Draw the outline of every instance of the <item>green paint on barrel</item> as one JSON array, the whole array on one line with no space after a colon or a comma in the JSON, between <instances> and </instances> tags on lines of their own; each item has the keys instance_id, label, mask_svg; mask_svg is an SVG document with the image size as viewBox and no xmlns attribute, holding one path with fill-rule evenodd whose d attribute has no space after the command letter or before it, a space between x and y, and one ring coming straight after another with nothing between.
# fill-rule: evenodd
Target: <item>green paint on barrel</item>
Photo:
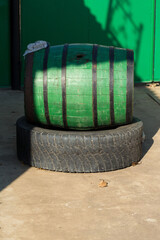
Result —
<instances>
[{"instance_id":1,"label":"green paint on barrel","mask_svg":"<svg viewBox=\"0 0 160 240\"><path fill-rule=\"evenodd\" d=\"M67 99L66 97L67 105L67 119L68 127L79 128L88 128L88 126L93 127L93 122L92 99L92 53L93 45L70 45L68 49L67 60L66 86L66 91Z\"/></svg>"},{"instance_id":2,"label":"green paint on barrel","mask_svg":"<svg viewBox=\"0 0 160 240\"><path fill-rule=\"evenodd\" d=\"M63 126L62 109L62 93L61 78L61 74L62 58L63 46L58 46L56 47L50 47L50 50L48 60L47 83L48 81L48 100L49 116L51 124L57 126Z\"/></svg>"},{"instance_id":3,"label":"green paint on barrel","mask_svg":"<svg viewBox=\"0 0 160 240\"><path fill-rule=\"evenodd\" d=\"M26 116L29 122L34 117L33 123L45 125L51 127L56 127L65 128L64 123L66 124L66 128L71 129L84 130L121 125L128 123L126 119L127 114L133 113L127 108L133 104L126 103L127 95L127 81L133 82L133 79L129 79L127 73L128 70L127 65L127 49L112 48L114 57L111 65L110 60L110 47L98 46L90 44L71 44L67 46L66 57L63 58L64 50L64 45L55 46L49 48L49 52L45 66L47 66L47 78L45 77L44 62L46 61L45 54L45 49L34 52L33 63L32 76L27 78L27 81L31 81L33 88L33 107L31 108L27 105L27 98L29 99L30 95L30 91L25 91ZM112 97L110 97L111 93L111 80L113 87ZM114 123L111 122L111 113L114 118ZM96 52L93 50L93 46L97 48ZM133 94L133 89L128 90ZM32 112L27 109L33 109L33 114ZM96 54L93 58L93 52ZM26 75L29 70L26 69ZM95 118L96 122L96 128L95 125ZM111 100L114 102L111 104ZM32 116L28 115L32 113ZM111 75L111 70L113 74Z\"/></svg>"},{"instance_id":4,"label":"green paint on barrel","mask_svg":"<svg viewBox=\"0 0 160 240\"><path fill-rule=\"evenodd\" d=\"M120 122L125 122L126 120L126 97L127 79L127 67L126 50L120 49L116 49L115 47L114 54L114 108L115 124L117 124Z\"/></svg>"},{"instance_id":5,"label":"green paint on barrel","mask_svg":"<svg viewBox=\"0 0 160 240\"><path fill-rule=\"evenodd\" d=\"M43 90L43 66L44 56L45 50L44 49L34 53L33 66L33 98L34 112L35 122L38 122L42 124L47 124L46 118L45 115L44 103Z\"/></svg>"},{"instance_id":6,"label":"green paint on barrel","mask_svg":"<svg viewBox=\"0 0 160 240\"><path fill-rule=\"evenodd\" d=\"M98 121L98 125L101 126L107 126L111 124L110 115L110 95L109 84L110 78L109 71L110 67L109 60L109 48L98 47L97 68L97 80L98 78L97 85L97 107Z\"/></svg>"}]
</instances>

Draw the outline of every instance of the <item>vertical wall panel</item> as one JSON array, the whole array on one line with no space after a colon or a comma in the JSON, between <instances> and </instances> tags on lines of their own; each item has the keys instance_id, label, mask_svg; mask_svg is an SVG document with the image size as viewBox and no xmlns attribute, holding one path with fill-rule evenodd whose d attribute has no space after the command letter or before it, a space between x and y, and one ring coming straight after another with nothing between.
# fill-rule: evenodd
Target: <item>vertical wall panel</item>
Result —
<instances>
[{"instance_id":1,"label":"vertical wall panel","mask_svg":"<svg viewBox=\"0 0 160 240\"><path fill-rule=\"evenodd\" d=\"M155 48L154 61L155 59L154 66L154 81L160 81L160 0L156 0L156 11L155 28Z\"/></svg>"},{"instance_id":2,"label":"vertical wall panel","mask_svg":"<svg viewBox=\"0 0 160 240\"><path fill-rule=\"evenodd\" d=\"M10 85L10 17L9 15L10 11L9 0L0 0L0 87L9 87Z\"/></svg>"}]
</instances>

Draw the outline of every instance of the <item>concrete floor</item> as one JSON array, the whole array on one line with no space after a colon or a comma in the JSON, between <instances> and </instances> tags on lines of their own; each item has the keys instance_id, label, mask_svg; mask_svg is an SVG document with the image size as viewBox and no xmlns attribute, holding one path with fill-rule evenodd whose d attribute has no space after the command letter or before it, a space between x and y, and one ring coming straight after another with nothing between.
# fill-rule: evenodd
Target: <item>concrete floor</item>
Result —
<instances>
[{"instance_id":1,"label":"concrete floor","mask_svg":"<svg viewBox=\"0 0 160 240\"><path fill-rule=\"evenodd\" d=\"M17 118L23 115L23 92L17 91L0 91L0 126L0 187L1 191L0 196L0 239L3 240L64 240L70 240L74 239L79 240L144 240L160 240L160 129L160 106L157 101L160 101L160 87L152 87L148 88L140 87L135 87L135 116L141 118L144 123L144 129L146 136L146 140L143 146L143 157L141 163L136 166L112 172L89 174L76 174L60 173L36 169L26 166L19 162L16 156L16 140L15 123ZM99 188L98 185L102 178L109 183L107 188Z\"/></svg>"}]
</instances>

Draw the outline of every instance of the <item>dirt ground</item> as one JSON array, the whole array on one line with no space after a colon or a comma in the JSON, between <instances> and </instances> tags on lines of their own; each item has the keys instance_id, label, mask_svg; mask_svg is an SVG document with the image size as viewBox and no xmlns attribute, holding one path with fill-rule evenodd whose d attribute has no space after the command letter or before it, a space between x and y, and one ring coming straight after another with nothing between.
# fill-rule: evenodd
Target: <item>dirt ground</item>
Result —
<instances>
[{"instance_id":1,"label":"dirt ground","mask_svg":"<svg viewBox=\"0 0 160 240\"><path fill-rule=\"evenodd\" d=\"M81 174L61 173L41 170L24 165L17 159L16 152L16 133L15 124L17 119L24 114L23 105L23 92L19 91L1 90L0 95L0 191L0 240L53 240L106 240L160 240L160 129L160 86L154 87L135 87L135 111L134 115L143 121L146 139L143 145L143 156L140 164L121 170L103 173L85 174ZM108 187L101 188L97 186L102 179L108 182Z\"/></svg>"}]
</instances>

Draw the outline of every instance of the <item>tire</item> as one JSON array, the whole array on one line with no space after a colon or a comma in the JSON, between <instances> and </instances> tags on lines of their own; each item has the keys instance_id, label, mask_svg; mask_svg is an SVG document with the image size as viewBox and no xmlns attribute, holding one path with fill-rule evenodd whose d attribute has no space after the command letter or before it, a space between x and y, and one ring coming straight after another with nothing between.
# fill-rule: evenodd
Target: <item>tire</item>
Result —
<instances>
[{"instance_id":1,"label":"tire","mask_svg":"<svg viewBox=\"0 0 160 240\"><path fill-rule=\"evenodd\" d=\"M100 172L116 170L131 166L133 162L137 162L141 159L142 151L142 145L143 123L139 119L134 119L133 123L110 130L86 131L75 131L53 130L46 129L34 126L27 122L26 121L24 116L17 121L17 150L18 158L25 163L38 168L66 172L80 172L84 173L91 172Z\"/></svg>"}]
</instances>

